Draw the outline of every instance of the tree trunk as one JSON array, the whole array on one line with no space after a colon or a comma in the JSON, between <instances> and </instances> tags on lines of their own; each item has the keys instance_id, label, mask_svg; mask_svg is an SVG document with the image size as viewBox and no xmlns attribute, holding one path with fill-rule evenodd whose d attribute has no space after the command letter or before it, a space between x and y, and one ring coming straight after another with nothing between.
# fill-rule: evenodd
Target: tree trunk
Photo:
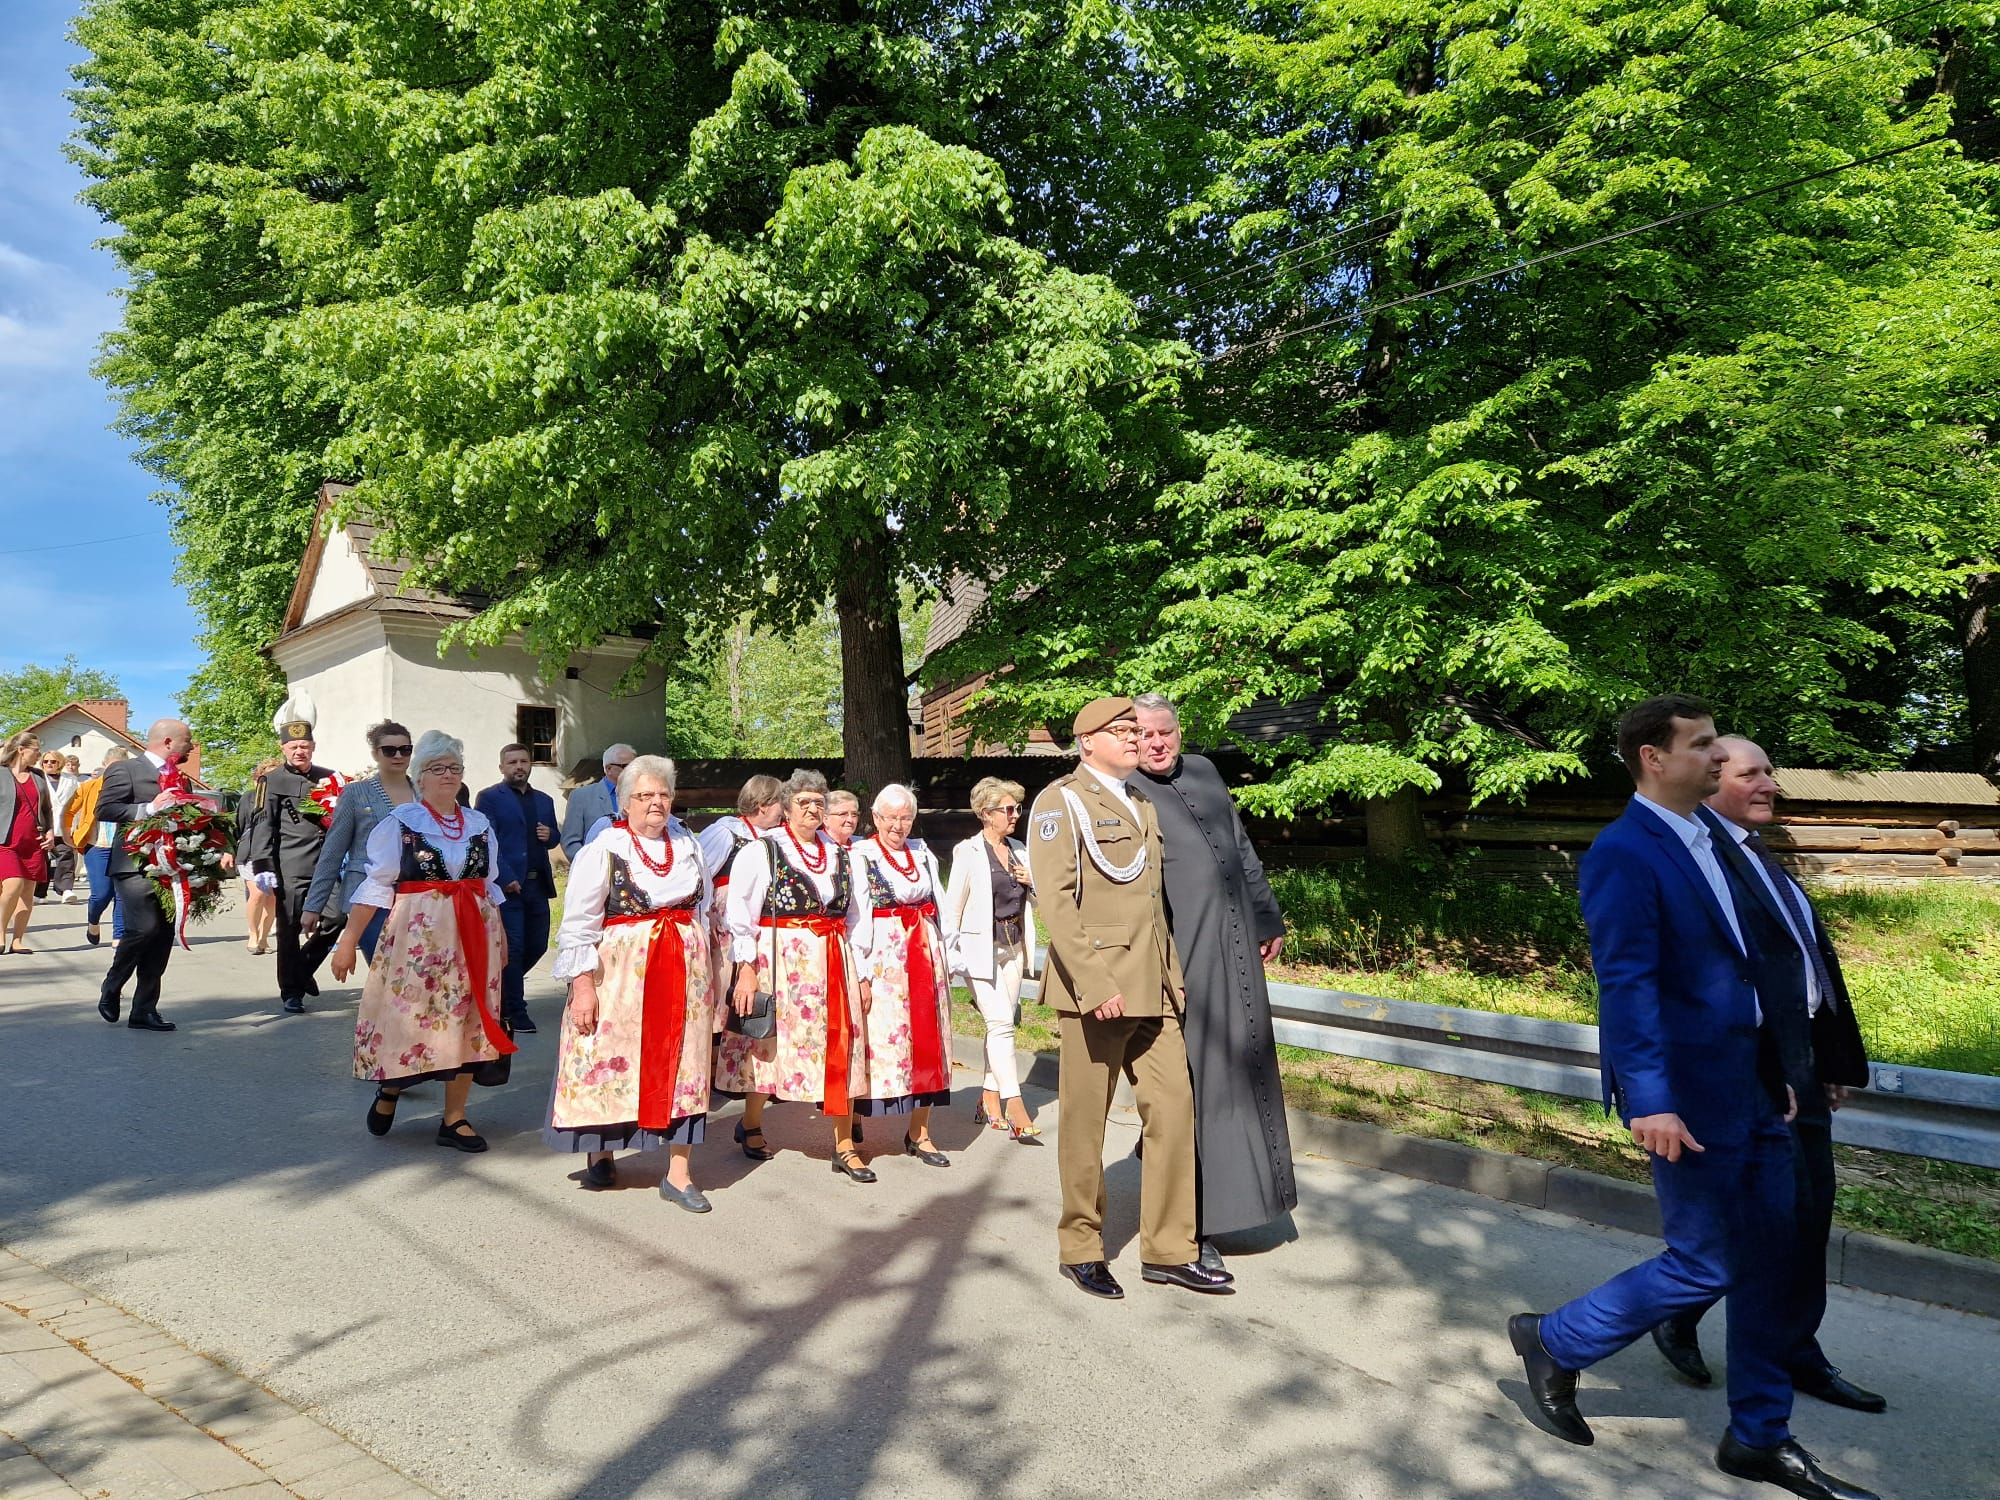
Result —
<instances>
[{"instance_id":1,"label":"tree trunk","mask_svg":"<svg viewBox=\"0 0 2000 1500\"><path fill-rule=\"evenodd\" d=\"M1369 799L1363 803L1367 851L1369 859L1392 864L1407 864L1426 849L1420 794L1414 787L1407 787L1389 797Z\"/></svg>"},{"instance_id":2,"label":"tree trunk","mask_svg":"<svg viewBox=\"0 0 2000 1500\"><path fill-rule=\"evenodd\" d=\"M885 524L875 521L867 533L850 541L835 600L840 630L844 710L843 719L844 784L861 796L865 806L877 790L891 783L909 783L911 768L910 735L896 589L889 571L889 540Z\"/></svg>"},{"instance_id":3,"label":"tree trunk","mask_svg":"<svg viewBox=\"0 0 2000 1500\"><path fill-rule=\"evenodd\" d=\"M1974 770L1990 777L2000 768L2000 573L1989 572L1976 575L1970 581L1962 657Z\"/></svg>"}]
</instances>

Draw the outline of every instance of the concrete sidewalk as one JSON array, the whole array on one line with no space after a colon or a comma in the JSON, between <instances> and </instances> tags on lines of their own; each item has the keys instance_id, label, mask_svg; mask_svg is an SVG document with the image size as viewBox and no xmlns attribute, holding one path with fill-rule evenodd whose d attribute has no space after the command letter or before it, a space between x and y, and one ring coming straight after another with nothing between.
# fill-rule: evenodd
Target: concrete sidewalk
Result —
<instances>
[{"instance_id":1,"label":"concrete sidewalk","mask_svg":"<svg viewBox=\"0 0 2000 1500\"><path fill-rule=\"evenodd\" d=\"M133 1316L9 1252L0 1251L0 1500L77 1495L110 1500L192 1500L196 1497L297 1497L302 1500L412 1500L435 1493L399 1475L330 1428Z\"/></svg>"}]
</instances>

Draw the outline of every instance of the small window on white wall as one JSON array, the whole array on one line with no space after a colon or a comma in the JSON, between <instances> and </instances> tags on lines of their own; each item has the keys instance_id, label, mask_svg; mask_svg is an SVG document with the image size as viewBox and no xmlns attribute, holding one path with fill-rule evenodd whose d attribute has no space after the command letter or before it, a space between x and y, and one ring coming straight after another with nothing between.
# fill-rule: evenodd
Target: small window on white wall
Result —
<instances>
[{"instance_id":1,"label":"small window on white wall","mask_svg":"<svg viewBox=\"0 0 2000 1500\"><path fill-rule=\"evenodd\" d=\"M523 705L517 708L516 739L529 747L533 763L541 765L556 765L556 746L558 714L554 707Z\"/></svg>"}]
</instances>

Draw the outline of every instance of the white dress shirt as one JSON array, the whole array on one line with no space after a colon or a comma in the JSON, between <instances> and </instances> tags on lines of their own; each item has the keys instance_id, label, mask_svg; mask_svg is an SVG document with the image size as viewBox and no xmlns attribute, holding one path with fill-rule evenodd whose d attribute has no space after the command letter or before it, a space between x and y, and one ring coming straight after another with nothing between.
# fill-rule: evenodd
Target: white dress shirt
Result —
<instances>
[{"instance_id":1,"label":"white dress shirt","mask_svg":"<svg viewBox=\"0 0 2000 1500\"><path fill-rule=\"evenodd\" d=\"M1676 813L1635 792L1634 799L1662 820L1683 842L1707 881L1724 915L1739 952L1748 953L1732 897L1708 828L1697 819ZM1756 1005L1757 1023L1762 1025L1761 1000Z\"/></svg>"},{"instance_id":2,"label":"white dress shirt","mask_svg":"<svg viewBox=\"0 0 2000 1500\"><path fill-rule=\"evenodd\" d=\"M1131 815L1136 823L1139 819L1135 803L1124 780L1113 778L1087 765L1079 764L1079 772L1090 777L1100 786L1110 793Z\"/></svg>"},{"instance_id":3,"label":"white dress shirt","mask_svg":"<svg viewBox=\"0 0 2000 1500\"><path fill-rule=\"evenodd\" d=\"M1805 976L1809 1014L1816 1015L1823 1001L1818 980L1814 955L1807 945L1814 940L1811 933L1800 933L1793 919L1792 908L1781 891L1773 884L1773 873L1763 860L1745 847L1752 831L1728 818L1721 818L1723 823L1784 916L1786 926L1799 949ZM1798 889L1794 883L1800 908L1810 912L1809 903L1802 889ZM1780 873L1777 879L1789 879Z\"/></svg>"}]
</instances>

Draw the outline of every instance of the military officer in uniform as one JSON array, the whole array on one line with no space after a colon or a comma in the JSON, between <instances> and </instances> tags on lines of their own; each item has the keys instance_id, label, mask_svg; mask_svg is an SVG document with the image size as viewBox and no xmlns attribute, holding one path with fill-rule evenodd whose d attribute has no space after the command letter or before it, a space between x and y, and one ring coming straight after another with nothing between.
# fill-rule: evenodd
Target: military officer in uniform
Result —
<instances>
[{"instance_id":1,"label":"military officer in uniform","mask_svg":"<svg viewBox=\"0 0 2000 1500\"><path fill-rule=\"evenodd\" d=\"M1058 1158L1063 1204L1058 1230L1061 1272L1086 1292L1109 1299L1124 1296L1103 1257L1102 1226L1105 1204L1103 1153L1105 1120L1121 1073L1133 1081L1142 1123L1141 1255L1143 1279L1203 1292L1224 1292L1234 1277L1198 1261L1193 1097L1181 1026L1186 991L1168 928L1162 895L1160 827L1150 802L1125 784L1138 765L1140 730L1131 698L1104 696L1083 707L1073 726L1082 765L1046 788L1033 803L1027 841L1039 912L1050 937L1041 998L1059 1012L1061 1041Z\"/></svg>"},{"instance_id":2,"label":"military officer in uniform","mask_svg":"<svg viewBox=\"0 0 2000 1500\"><path fill-rule=\"evenodd\" d=\"M309 937L301 937L301 916L326 833L325 825L300 809L301 800L332 773L313 763L315 711L311 701L302 695L288 698L274 720L284 762L256 780L243 843L251 858L251 879L276 895L277 979L283 1011L302 1014L306 995L319 993L314 974L339 937L344 921L335 915L323 918Z\"/></svg>"}]
</instances>

